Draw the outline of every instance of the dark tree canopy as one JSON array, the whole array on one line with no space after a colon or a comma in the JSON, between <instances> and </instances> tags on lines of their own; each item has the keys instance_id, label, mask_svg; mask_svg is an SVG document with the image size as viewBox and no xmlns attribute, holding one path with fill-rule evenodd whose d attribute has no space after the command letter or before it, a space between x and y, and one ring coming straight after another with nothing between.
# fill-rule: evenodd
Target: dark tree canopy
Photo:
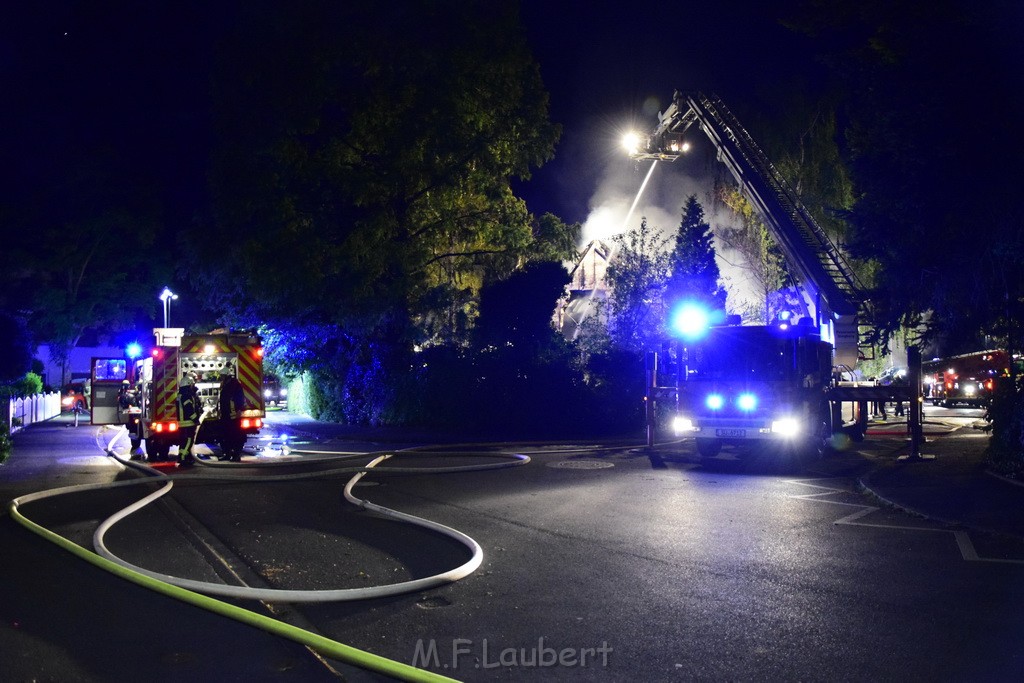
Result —
<instances>
[{"instance_id":1,"label":"dark tree canopy","mask_svg":"<svg viewBox=\"0 0 1024 683\"><path fill-rule=\"evenodd\" d=\"M1024 244L1016 167L1024 149L1024 92L1019 74L1024 52L1018 36L1023 13L1018 2L966 3L950 0L929 3L875 1L818 6L795 24L814 38L843 94L846 147L856 188L851 246L855 254L878 262L874 302L881 331L890 332L929 313L933 332L946 338L951 349L984 332L1006 335L1022 323L1024 282L1018 275L1024 263Z\"/></svg>"},{"instance_id":2,"label":"dark tree canopy","mask_svg":"<svg viewBox=\"0 0 1024 683\"><path fill-rule=\"evenodd\" d=\"M31 369L32 351L30 344L30 338L24 321L0 309L0 385L11 383L23 375Z\"/></svg>"},{"instance_id":3,"label":"dark tree canopy","mask_svg":"<svg viewBox=\"0 0 1024 683\"><path fill-rule=\"evenodd\" d=\"M213 163L213 216L191 236L200 262L218 267L197 273L196 280L234 319L270 323L291 317L375 326L383 319L422 316L436 299L435 288L479 287L483 274L509 274L537 249L537 235L557 245L562 236L546 234L508 185L551 157L559 129L547 120L547 94L519 29L517 13L503 4L483 2L399 3L385 10L367 3L304 2L244 6L238 28L219 53L214 98L220 144Z\"/></svg>"},{"instance_id":4,"label":"dark tree canopy","mask_svg":"<svg viewBox=\"0 0 1024 683\"><path fill-rule=\"evenodd\" d=\"M486 285L480 294L480 317L476 330L479 347L517 347L528 353L540 347L550 345L553 337L557 334L552 325L552 318L557 300L563 295L570 278L566 270L559 262L538 262L530 265L506 279Z\"/></svg>"}]
</instances>

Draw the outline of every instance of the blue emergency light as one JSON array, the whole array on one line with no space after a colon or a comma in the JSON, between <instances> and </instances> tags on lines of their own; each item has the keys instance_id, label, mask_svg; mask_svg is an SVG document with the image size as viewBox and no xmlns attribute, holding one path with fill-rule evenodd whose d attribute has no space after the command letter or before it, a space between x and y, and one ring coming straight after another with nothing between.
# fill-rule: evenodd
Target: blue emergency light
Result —
<instances>
[{"instance_id":1,"label":"blue emergency light","mask_svg":"<svg viewBox=\"0 0 1024 683\"><path fill-rule=\"evenodd\" d=\"M680 306L673 314L671 320L671 327L685 339L692 340L702 337L707 331L711 323L710 317L706 309L695 304L687 303Z\"/></svg>"},{"instance_id":2,"label":"blue emergency light","mask_svg":"<svg viewBox=\"0 0 1024 683\"><path fill-rule=\"evenodd\" d=\"M126 350L126 354L129 358L133 359L137 358L141 355L142 351L141 347L138 343L134 342L127 345Z\"/></svg>"}]
</instances>

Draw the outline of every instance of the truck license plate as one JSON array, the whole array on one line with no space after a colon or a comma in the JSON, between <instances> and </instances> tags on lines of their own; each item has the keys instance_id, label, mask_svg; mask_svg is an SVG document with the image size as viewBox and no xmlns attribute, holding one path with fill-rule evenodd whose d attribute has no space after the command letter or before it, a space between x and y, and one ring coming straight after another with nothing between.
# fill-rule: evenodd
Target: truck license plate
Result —
<instances>
[{"instance_id":1,"label":"truck license plate","mask_svg":"<svg viewBox=\"0 0 1024 683\"><path fill-rule=\"evenodd\" d=\"M745 437L746 429L734 429L723 428L721 429L716 429L716 436L730 438L740 438Z\"/></svg>"}]
</instances>

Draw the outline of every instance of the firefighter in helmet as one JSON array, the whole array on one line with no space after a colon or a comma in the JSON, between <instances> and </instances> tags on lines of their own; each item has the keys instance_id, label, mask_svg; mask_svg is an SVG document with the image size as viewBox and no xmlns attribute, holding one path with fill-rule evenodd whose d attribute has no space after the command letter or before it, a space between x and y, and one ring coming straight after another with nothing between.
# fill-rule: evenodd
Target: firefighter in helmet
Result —
<instances>
[{"instance_id":1,"label":"firefighter in helmet","mask_svg":"<svg viewBox=\"0 0 1024 683\"><path fill-rule=\"evenodd\" d=\"M222 433L221 444L223 454L220 458L241 461L241 451L245 443L246 437L241 425L242 412L244 408L244 391L242 385L234 375L234 370L232 364L226 364L220 371L221 382L220 386L219 407Z\"/></svg>"},{"instance_id":2,"label":"firefighter in helmet","mask_svg":"<svg viewBox=\"0 0 1024 683\"><path fill-rule=\"evenodd\" d=\"M179 423L180 432L186 441L179 446L178 457L178 466L183 467L188 467L193 465L195 461L192 449L200 417L199 400L198 393L192 376L187 373L181 377L178 395Z\"/></svg>"}]
</instances>

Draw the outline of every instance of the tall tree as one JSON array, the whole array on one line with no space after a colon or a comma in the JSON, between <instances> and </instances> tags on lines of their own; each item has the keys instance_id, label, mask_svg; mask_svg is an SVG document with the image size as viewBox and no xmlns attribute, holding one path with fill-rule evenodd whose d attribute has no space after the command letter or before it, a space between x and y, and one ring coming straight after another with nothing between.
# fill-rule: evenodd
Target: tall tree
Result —
<instances>
[{"instance_id":1,"label":"tall tree","mask_svg":"<svg viewBox=\"0 0 1024 683\"><path fill-rule=\"evenodd\" d=\"M807 13L793 24L814 39L838 87L845 94L843 112L847 156L856 186L856 201L850 215L854 228L851 246L859 256L878 262L874 306L883 338L905 325L915 326L927 314L930 336L944 337L952 350L974 338L978 332L1020 327L1024 289L1021 279L1004 277L1021 269L1020 205L1016 198L1016 161L1024 150L1024 134L1018 122L1024 118L1024 103L1018 68L1024 56L1019 37L1020 7L1010 2L970 3L946 0L929 3L870 0L861 4L807 4ZM951 104L951 93L964 93L964 109ZM962 131L965 112L972 122L968 131Z\"/></svg>"},{"instance_id":2,"label":"tall tree","mask_svg":"<svg viewBox=\"0 0 1024 683\"><path fill-rule=\"evenodd\" d=\"M703 208L698 201L696 195L690 195L682 209L682 218L675 237L675 246L672 253L669 267L670 273L665 286L665 303L670 310L683 300L698 302L712 310L725 310L726 300L726 291L721 285L711 226L705 221Z\"/></svg>"},{"instance_id":3,"label":"tall tree","mask_svg":"<svg viewBox=\"0 0 1024 683\"><path fill-rule=\"evenodd\" d=\"M158 258L156 240L159 218L145 186L131 182L123 169L118 169L100 149L94 158L70 163L48 184L34 188L31 199L3 218L7 267L0 270L5 307L19 311L27 322L36 342L49 344L51 359L66 370L69 355L87 329L110 335L135 327L137 318L155 312L158 285L171 269Z\"/></svg>"},{"instance_id":4,"label":"tall tree","mask_svg":"<svg viewBox=\"0 0 1024 683\"><path fill-rule=\"evenodd\" d=\"M215 104L223 140L213 168L215 211L212 225L204 225L193 241L217 244L212 253L220 267L197 276L211 296L237 319L272 322L299 313L310 319L373 326L386 319L413 319L437 300L435 288L479 288L481 270L508 274L536 247L535 222L509 185L551 156L559 129L547 120L547 96L518 24L517 12L500 3L401 3L389 13L367 4L308 1L284 6L268 4L245 5L237 33L225 43L215 81Z\"/></svg>"},{"instance_id":5,"label":"tall tree","mask_svg":"<svg viewBox=\"0 0 1024 683\"><path fill-rule=\"evenodd\" d=\"M613 238L616 253L607 268L606 281L610 289L609 306L609 331L613 345L623 349L641 350L663 336L667 315L664 299L665 284L668 277L670 255L667 249L670 239L663 236L661 230L649 228L645 216L638 227Z\"/></svg>"},{"instance_id":6,"label":"tall tree","mask_svg":"<svg viewBox=\"0 0 1024 683\"><path fill-rule=\"evenodd\" d=\"M390 400L385 389L372 394L356 386L370 382L379 387L406 377L414 348L451 340L468 341L480 288L540 258L569 258L577 228L550 217L534 218L511 185L551 157L560 129L548 120L548 99L513 6L482 1L399 2L384 12L372 4L304 0L297 3L241 3L235 32L223 42L213 81L218 140L211 171L212 212L188 236L200 264L191 271L195 284L234 324L265 325L281 338L322 339L324 330L337 330L327 347L337 350L330 364L305 365L344 411L347 419L378 420L391 413L372 402Z\"/></svg>"}]
</instances>

